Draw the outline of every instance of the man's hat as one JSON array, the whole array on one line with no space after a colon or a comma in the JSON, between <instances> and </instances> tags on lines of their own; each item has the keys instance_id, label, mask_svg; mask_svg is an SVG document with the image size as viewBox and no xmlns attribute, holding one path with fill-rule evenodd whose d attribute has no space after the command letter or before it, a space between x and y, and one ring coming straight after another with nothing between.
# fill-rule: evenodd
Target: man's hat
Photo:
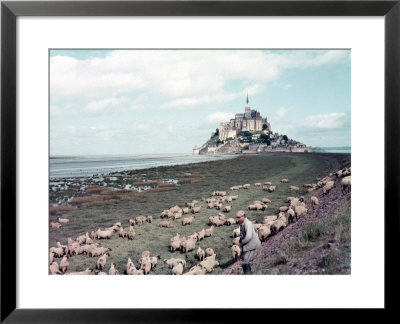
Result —
<instances>
[{"instance_id":1,"label":"man's hat","mask_svg":"<svg viewBox=\"0 0 400 324\"><path fill-rule=\"evenodd\" d=\"M245 214L243 210L239 210L236 214L236 217L239 218L243 216L245 216Z\"/></svg>"}]
</instances>

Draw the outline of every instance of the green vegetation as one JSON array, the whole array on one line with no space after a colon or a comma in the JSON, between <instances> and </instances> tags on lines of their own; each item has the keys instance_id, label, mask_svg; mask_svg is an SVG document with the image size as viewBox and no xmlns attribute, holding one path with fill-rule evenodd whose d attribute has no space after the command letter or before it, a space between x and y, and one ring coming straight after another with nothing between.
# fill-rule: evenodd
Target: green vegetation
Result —
<instances>
[{"instance_id":1,"label":"green vegetation","mask_svg":"<svg viewBox=\"0 0 400 324\"><path fill-rule=\"evenodd\" d=\"M250 156L241 156L236 159L176 166L167 166L136 171L131 174L145 174L170 179L179 179L179 186L166 187L169 190L129 194L106 203L102 202L86 206L82 205L60 209L56 216L52 210L48 221L55 222L58 216L69 218L71 222L63 225L61 229L49 229L49 244L54 247L58 241L65 245L68 237L74 238L87 232L103 229L120 220L124 228L128 228L129 219L142 215L153 215L153 223L135 227L136 237L132 242L121 238L116 233L110 240L98 240L102 246L113 248L106 266L107 273L111 262L115 262L120 273L124 273L127 260L129 256L136 265L142 251L149 250L153 256L160 255L161 259L152 274L170 274L171 270L161 262L164 258L181 257L186 259L188 268L198 263L195 250L184 255L177 251L172 253L169 249L170 239L178 232L185 236L209 227L207 218L217 215L219 211L215 209L208 209L205 203L201 201L202 197L209 197L213 190L228 190L231 186L248 183L252 184L250 189L238 191L239 199L231 203L233 209L225 215L232 218L238 210L244 209L255 200L267 197L273 200L266 212L248 210L247 214L250 220L262 221L265 215L270 214L284 203L288 194L288 184L282 184L278 181L283 178L290 178L290 184L299 185L312 182L317 178L334 171L337 159L345 160L349 158L339 154L323 154L270 153ZM296 253L302 253L307 247L314 247L333 235L343 244L348 244L348 254L329 255L326 253L321 261L327 272L342 271L342 261L335 261L350 256L350 211L342 218L338 218L336 223L330 225L312 225L294 241L291 250L282 252L276 260L272 261L277 266L286 266ZM237 225L214 228L214 235L199 242L196 247L213 248L222 267L232 264L231 250L233 230ZM175 205L183 206L194 199L200 201L201 211L195 218L192 225L182 226L180 219L171 222L171 228L161 228L157 226L162 211ZM95 266L97 259L82 255L69 258L70 271L76 271ZM277 190L270 194L253 185L253 183L269 181L278 184ZM258 273L270 273L274 266L269 266ZM298 195L307 195L306 190L302 187ZM216 268L213 273L217 274L222 268Z\"/></svg>"}]
</instances>

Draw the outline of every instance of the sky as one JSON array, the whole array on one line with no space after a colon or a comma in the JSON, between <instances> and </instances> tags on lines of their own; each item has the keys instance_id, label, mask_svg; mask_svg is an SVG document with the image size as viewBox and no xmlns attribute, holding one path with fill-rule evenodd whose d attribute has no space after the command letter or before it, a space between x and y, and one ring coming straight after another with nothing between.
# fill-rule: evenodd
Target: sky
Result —
<instances>
[{"instance_id":1,"label":"sky","mask_svg":"<svg viewBox=\"0 0 400 324\"><path fill-rule=\"evenodd\" d=\"M237 113L244 113L248 93L250 108L258 110L263 118L267 117L273 131L314 147L350 146L351 94L351 50L50 50L50 155L145 154L191 153L194 146L204 144L221 122L228 121Z\"/></svg>"}]
</instances>

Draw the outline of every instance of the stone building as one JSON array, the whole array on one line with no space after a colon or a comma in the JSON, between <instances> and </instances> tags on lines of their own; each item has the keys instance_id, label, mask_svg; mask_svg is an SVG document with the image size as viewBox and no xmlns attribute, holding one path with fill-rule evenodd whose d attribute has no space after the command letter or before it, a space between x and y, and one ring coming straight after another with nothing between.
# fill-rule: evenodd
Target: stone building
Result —
<instances>
[{"instance_id":1,"label":"stone building","mask_svg":"<svg viewBox=\"0 0 400 324\"><path fill-rule=\"evenodd\" d=\"M220 124L219 129L219 139L222 141L228 138L236 138L237 134L242 131L262 131L265 124L265 130L271 131L271 127L267 119L268 118L262 118L259 111L251 109L249 102L248 96L247 96L245 109L245 113L241 113L235 114L235 118L230 120L229 122L224 122Z\"/></svg>"}]
</instances>

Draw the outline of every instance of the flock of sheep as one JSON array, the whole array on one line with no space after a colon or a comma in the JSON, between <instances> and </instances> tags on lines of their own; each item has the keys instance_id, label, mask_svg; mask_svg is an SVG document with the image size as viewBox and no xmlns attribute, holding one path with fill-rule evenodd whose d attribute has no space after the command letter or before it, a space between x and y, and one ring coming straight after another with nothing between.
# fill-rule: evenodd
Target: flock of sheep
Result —
<instances>
[{"instance_id":1,"label":"flock of sheep","mask_svg":"<svg viewBox=\"0 0 400 324\"><path fill-rule=\"evenodd\" d=\"M58 241L56 246L50 248L50 273L54 275L58 274L75 275L88 275L93 273L97 275L106 275L107 259L113 249L101 246L100 241L109 239L118 232L118 237L132 240L136 237L134 227L154 222L152 216L140 216L129 220L129 228L123 229L121 222L116 222L110 227L81 235L74 239L68 237L67 244L63 245ZM210 273L219 263L216 258L216 254L212 248L203 249L199 246L195 249L198 242L213 235L215 227L235 225L237 221L224 215L232 210L232 202L238 199L239 195L233 195L234 191L250 189L250 184L231 186L229 191L213 191L209 198L202 198L208 209L222 210L217 215L209 217L207 227L186 237L178 233L170 240L169 252L179 251L184 254L196 250L196 256L199 263L187 270L185 258L176 258L164 259L163 263L170 267L172 275L194 275ZM266 242L268 238L282 230L290 224L307 214L309 208L316 208L319 204L318 196L310 196L308 203L303 196L297 197L290 196L286 200L285 205L279 207L275 214L265 216L262 223L252 223L261 241ZM201 212L201 202L194 200L189 202L182 208L177 205L162 211L160 215L159 227L170 227L172 221L179 219L182 226L191 225L196 215ZM337 184L341 183L343 195L351 191L351 168L344 168L323 178L318 178L315 183L302 185L310 193L321 188L322 195L326 195ZM151 256L150 251L143 251L136 267L132 260L128 258L125 271L126 275L147 275L155 268L161 256ZM80 254L98 258L96 264L96 270L90 267L83 271L69 272L69 258ZM238 260L241 254L241 249L239 244L240 228L235 228L232 234L233 240L231 248L233 261ZM265 211L271 202L267 197L255 201L247 207L248 210ZM254 187L261 187L263 191L273 192L278 187L270 182L254 183ZM120 275L115 263L111 263L108 269L108 275ZM60 228L62 223L69 223L68 219L58 217L58 223L51 223L51 228ZM288 188L288 192L298 192L300 188L291 184ZM280 183L288 183L290 179L281 179ZM182 217L187 214L192 216ZM57 258L61 258L58 264Z\"/></svg>"}]
</instances>

